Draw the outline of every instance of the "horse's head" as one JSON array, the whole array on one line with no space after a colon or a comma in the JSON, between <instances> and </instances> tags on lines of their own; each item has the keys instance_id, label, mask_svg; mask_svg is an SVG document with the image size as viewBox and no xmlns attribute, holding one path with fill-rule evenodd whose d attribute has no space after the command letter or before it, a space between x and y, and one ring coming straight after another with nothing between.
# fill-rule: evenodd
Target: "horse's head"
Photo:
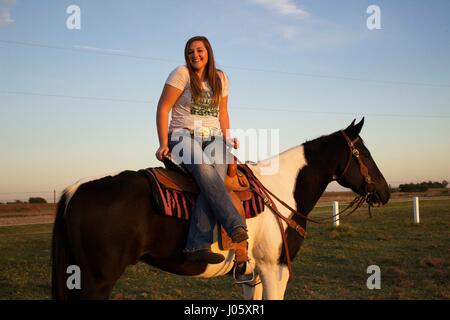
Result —
<instances>
[{"instance_id":1,"label":"horse's head","mask_svg":"<svg viewBox=\"0 0 450 320\"><path fill-rule=\"evenodd\" d=\"M376 164L372 156L359 135L364 123L364 117L359 123L355 125L355 120L345 129L335 134L340 134L343 147L342 159L339 162L335 174L336 181L343 186L351 189L358 194L362 196L367 196L367 202L371 205L376 206L386 204L390 197L390 189L385 179Z\"/></svg>"}]
</instances>

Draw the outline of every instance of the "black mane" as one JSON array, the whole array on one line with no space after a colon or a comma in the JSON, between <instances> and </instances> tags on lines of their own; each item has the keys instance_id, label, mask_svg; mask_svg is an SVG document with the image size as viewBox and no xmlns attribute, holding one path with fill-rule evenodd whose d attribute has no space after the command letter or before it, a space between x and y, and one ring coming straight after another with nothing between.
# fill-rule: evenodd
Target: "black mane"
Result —
<instances>
[{"instance_id":1,"label":"black mane","mask_svg":"<svg viewBox=\"0 0 450 320\"><path fill-rule=\"evenodd\" d=\"M303 144L304 148L305 159L307 160L308 165L315 164L324 165L324 155L322 150L330 150L331 153L334 153L339 147L342 142L340 137L339 130L331 134L321 136L313 140L307 141Z\"/></svg>"}]
</instances>

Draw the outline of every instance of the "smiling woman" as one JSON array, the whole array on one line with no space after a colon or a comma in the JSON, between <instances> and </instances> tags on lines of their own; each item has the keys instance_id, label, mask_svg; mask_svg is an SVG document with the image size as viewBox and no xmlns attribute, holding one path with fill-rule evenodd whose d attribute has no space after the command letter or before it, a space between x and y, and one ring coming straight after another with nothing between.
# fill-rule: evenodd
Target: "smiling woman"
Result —
<instances>
[{"instance_id":1,"label":"smiling woman","mask_svg":"<svg viewBox=\"0 0 450 320\"><path fill-rule=\"evenodd\" d=\"M169 75L158 103L157 118L157 126L160 145L155 156L162 161L172 151L173 157L176 162L184 165L194 178L201 190L192 216L188 238L185 250L188 260L207 262L213 264L221 263L225 259L223 255L211 252L211 245L213 241L213 231L217 221L222 225L235 243L239 243L248 239L245 222L238 212L228 194L224 181L226 177L230 157L226 148L227 144L238 147L237 140L230 140L228 134L230 125L227 107L228 99L228 79L223 71L216 69L214 56L212 48L207 38L202 36L196 36L187 41L184 52L186 65L178 67ZM206 148L212 148L224 156L211 158L207 153ZM168 115L171 110L172 118L168 126Z\"/></svg>"}]
</instances>

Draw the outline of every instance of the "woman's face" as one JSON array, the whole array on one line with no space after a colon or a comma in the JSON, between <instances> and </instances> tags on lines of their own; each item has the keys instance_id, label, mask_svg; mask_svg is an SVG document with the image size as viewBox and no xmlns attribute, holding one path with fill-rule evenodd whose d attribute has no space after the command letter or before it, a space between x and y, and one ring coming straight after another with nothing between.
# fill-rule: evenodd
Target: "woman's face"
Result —
<instances>
[{"instance_id":1,"label":"woman's face","mask_svg":"<svg viewBox=\"0 0 450 320\"><path fill-rule=\"evenodd\" d=\"M199 71L199 70L203 70L206 66L208 61L208 53L206 48L203 42L201 41L195 41L190 44L188 51L188 55L189 61L193 69Z\"/></svg>"}]
</instances>

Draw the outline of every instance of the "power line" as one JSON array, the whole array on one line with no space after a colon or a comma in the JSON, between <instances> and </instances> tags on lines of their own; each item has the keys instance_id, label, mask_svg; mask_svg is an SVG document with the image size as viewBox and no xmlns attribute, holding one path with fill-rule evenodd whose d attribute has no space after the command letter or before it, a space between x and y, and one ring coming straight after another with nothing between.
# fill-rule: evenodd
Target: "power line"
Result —
<instances>
[{"instance_id":1,"label":"power line","mask_svg":"<svg viewBox=\"0 0 450 320\"><path fill-rule=\"evenodd\" d=\"M422 86L437 87L450 87L450 84L428 83L422 82L399 81L354 77L335 75L328 75L312 74L286 71L271 69L250 68L248 67L234 66L224 65L225 68L240 70L256 72L272 73L295 76L319 78L363 82L377 83L381 84L396 85ZM69 47L50 45L38 43L30 42L6 40L0 39L0 43L10 44L42 48L62 50L96 54L130 58L145 60L150 60L174 63L180 63L180 61L176 60L129 54L109 51L105 49L101 49L85 47Z\"/></svg>"},{"instance_id":2,"label":"power line","mask_svg":"<svg viewBox=\"0 0 450 320\"><path fill-rule=\"evenodd\" d=\"M78 52L96 54L114 56L130 58L146 60L153 60L157 61L170 62L172 63L176 61L174 60L160 58L157 58L146 56L133 55L125 53L108 51L109 50L84 47L69 47L50 45L38 43L17 41L6 40L0 39L0 43L12 44L17 45L34 47L61 50ZM178 64L181 61L177 61Z\"/></svg>"},{"instance_id":3,"label":"power line","mask_svg":"<svg viewBox=\"0 0 450 320\"><path fill-rule=\"evenodd\" d=\"M237 69L242 70L263 72L270 73L275 73L296 76L322 78L351 81L366 82L384 84L406 85L413 86L419 86L442 87L450 87L450 84L427 83L417 82L396 81L390 80L374 79L354 77L343 76L337 75L325 75L311 74L295 72L282 71L270 69L261 69L241 67L223 66L232 69Z\"/></svg>"},{"instance_id":4,"label":"power line","mask_svg":"<svg viewBox=\"0 0 450 320\"><path fill-rule=\"evenodd\" d=\"M254 110L259 111L273 111L294 112L314 114L337 115L357 115L362 116L387 117L391 117L414 118L450 118L450 115L435 115L413 114L393 114L371 113L349 112L336 112L322 111L304 110L290 109L280 108L272 109L268 108L252 107L238 107L238 109Z\"/></svg>"},{"instance_id":5,"label":"power line","mask_svg":"<svg viewBox=\"0 0 450 320\"><path fill-rule=\"evenodd\" d=\"M267 112L283 112L304 113L313 114L336 115L362 115L378 117L391 117L414 118L450 118L450 115L410 114L405 113L403 114L393 114L371 113L347 112L333 112L327 111L307 110L284 108L247 107L243 106L244 107L234 107L239 110L251 110ZM69 99L101 101L120 102L144 104L151 104L155 102L150 100L129 99L125 99L105 97L83 96L70 95L41 93L24 91L20 91L0 90L0 94L7 94L18 95L33 96L48 97Z\"/></svg>"},{"instance_id":6,"label":"power line","mask_svg":"<svg viewBox=\"0 0 450 320\"><path fill-rule=\"evenodd\" d=\"M120 102L139 103L143 103L147 104L152 101L141 100L135 99L125 99L105 97L82 96L70 95L56 94L38 93L36 92L20 91L0 90L0 94L24 95L35 96L48 97L63 98L67 99L88 100L101 101Z\"/></svg>"}]
</instances>

